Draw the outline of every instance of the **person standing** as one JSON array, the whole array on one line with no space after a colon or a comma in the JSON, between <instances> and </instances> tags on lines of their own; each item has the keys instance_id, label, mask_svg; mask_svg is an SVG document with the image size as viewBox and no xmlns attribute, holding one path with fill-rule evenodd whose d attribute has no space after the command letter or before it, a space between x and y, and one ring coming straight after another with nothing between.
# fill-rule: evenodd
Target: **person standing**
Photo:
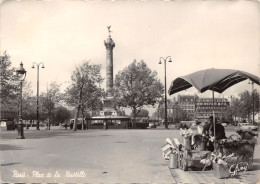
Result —
<instances>
[{"instance_id":1,"label":"person standing","mask_svg":"<svg viewBox=\"0 0 260 184\"><path fill-rule=\"evenodd\" d=\"M224 126L215 119L215 134L214 131L214 127L213 116L210 116L209 118L209 122L207 128L206 126L206 130L208 127L208 131L207 129L206 131L210 137L213 137L213 140L211 141L209 141L208 148L208 150L213 151L214 151L214 139L217 143L218 142L222 139L226 139L225 130Z\"/></svg>"}]
</instances>

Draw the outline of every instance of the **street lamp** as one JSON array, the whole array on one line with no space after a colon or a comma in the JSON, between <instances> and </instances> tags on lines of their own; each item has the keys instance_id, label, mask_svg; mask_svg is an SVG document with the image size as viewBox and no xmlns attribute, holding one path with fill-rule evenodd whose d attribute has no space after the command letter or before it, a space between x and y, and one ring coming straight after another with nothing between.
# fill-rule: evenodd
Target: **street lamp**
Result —
<instances>
[{"instance_id":1,"label":"street lamp","mask_svg":"<svg viewBox=\"0 0 260 184\"><path fill-rule=\"evenodd\" d=\"M42 62L38 64L34 62L33 63L32 69L33 68L34 69L35 68L34 65L35 63L37 66L37 128L35 129L40 130L39 127L39 67L42 63L42 67L40 68L45 68L44 65L44 63Z\"/></svg>"},{"instance_id":2,"label":"street lamp","mask_svg":"<svg viewBox=\"0 0 260 184\"><path fill-rule=\"evenodd\" d=\"M253 124L254 122L254 112L255 108L254 97L254 83L252 80L250 83L250 80L248 84L252 84L252 95L253 109L253 115L252 113L253 117Z\"/></svg>"},{"instance_id":3,"label":"street lamp","mask_svg":"<svg viewBox=\"0 0 260 184\"><path fill-rule=\"evenodd\" d=\"M23 82L25 79L26 75L26 71L23 67L23 63L21 61L20 66L20 68L16 70L16 74L18 77L20 81L20 101L19 118L19 123L17 124L18 136L20 136L16 139L25 139L23 130L22 113L22 88Z\"/></svg>"},{"instance_id":4,"label":"street lamp","mask_svg":"<svg viewBox=\"0 0 260 184\"><path fill-rule=\"evenodd\" d=\"M230 99L232 100L230 100L231 114L231 119L233 124L233 96L231 94Z\"/></svg>"},{"instance_id":5,"label":"street lamp","mask_svg":"<svg viewBox=\"0 0 260 184\"><path fill-rule=\"evenodd\" d=\"M169 57L169 61L167 62L173 62L171 60L171 56L167 56L166 58L160 57L159 62L159 64L162 64L161 60L162 58L164 62L164 66L165 78L165 128L168 129L167 116L167 94L166 89L167 91L166 82L166 62Z\"/></svg>"}]
</instances>

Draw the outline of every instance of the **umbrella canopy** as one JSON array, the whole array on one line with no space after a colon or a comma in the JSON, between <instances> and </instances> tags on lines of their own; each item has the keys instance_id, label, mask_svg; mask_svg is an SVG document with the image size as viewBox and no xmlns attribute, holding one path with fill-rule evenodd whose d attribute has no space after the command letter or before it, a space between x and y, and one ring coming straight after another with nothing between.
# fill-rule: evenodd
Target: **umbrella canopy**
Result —
<instances>
[{"instance_id":1,"label":"umbrella canopy","mask_svg":"<svg viewBox=\"0 0 260 184\"><path fill-rule=\"evenodd\" d=\"M238 70L226 69L216 69L212 68L212 69L201 70L185 76L176 78L171 84L171 85L168 91L169 95L173 94L178 92L189 88L193 86L199 91L201 92L201 93L206 91L207 90L212 90L213 92L213 107L214 105L214 93L215 91L221 93L231 86L247 79L249 79L255 83L259 85L260 85L260 78L256 76L246 72ZM215 118L213 118L214 130L214 136L215 138L216 133L215 126ZM216 142L214 138L214 149L216 148ZM213 117L215 117L214 113L214 109L213 112Z\"/></svg>"},{"instance_id":2,"label":"umbrella canopy","mask_svg":"<svg viewBox=\"0 0 260 184\"><path fill-rule=\"evenodd\" d=\"M238 70L226 69L217 69L211 68L213 69L208 69L195 72L188 75L176 78L171 84L170 87L168 91L169 95L171 95L178 92L189 88L193 86L201 93L207 91L205 90L210 90L215 91L219 93L221 93L231 86L247 79L249 79L255 83L259 85L260 85L260 79L259 77L243 71Z\"/></svg>"}]
</instances>

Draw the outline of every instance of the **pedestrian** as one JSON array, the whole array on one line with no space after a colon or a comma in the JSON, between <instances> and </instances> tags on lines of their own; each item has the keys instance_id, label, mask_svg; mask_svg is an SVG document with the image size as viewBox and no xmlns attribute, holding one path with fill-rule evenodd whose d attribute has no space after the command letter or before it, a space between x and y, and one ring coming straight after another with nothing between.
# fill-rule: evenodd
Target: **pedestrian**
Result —
<instances>
[{"instance_id":1,"label":"pedestrian","mask_svg":"<svg viewBox=\"0 0 260 184\"><path fill-rule=\"evenodd\" d=\"M208 150L213 151L214 151L214 141L217 142L218 142L222 139L226 139L225 130L224 126L215 119L215 133L214 131L214 127L213 116L210 116L209 119L208 126L206 126L206 130L205 130L210 137L213 137L213 140L211 141L209 141L208 148Z\"/></svg>"},{"instance_id":2,"label":"pedestrian","mask_svg":"<svg viewBox=\"0 0 260 184\"><path fill-rule=\"evenodd\" d=\"M224 126L218 121L217 120L216 118L215 121L215 136L216 140L226 139L225 130ZM211 126L209 132L210 135L213 136L214 136L214 129L213 118L211 115L210 120L210 122Z\"/></svg>"}]
</instances>

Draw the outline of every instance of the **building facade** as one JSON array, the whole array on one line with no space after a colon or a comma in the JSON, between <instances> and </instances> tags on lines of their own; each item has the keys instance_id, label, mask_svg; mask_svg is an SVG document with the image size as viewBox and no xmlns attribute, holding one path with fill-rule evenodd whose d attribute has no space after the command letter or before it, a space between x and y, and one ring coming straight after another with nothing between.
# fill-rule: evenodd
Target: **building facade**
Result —
<instances>
[{"instance_id":1,"label":"building facade","mask_svg":"<svg viewBox=\"0 0 260 184\"><path fill-rule=\"evenodd\" d=\"M213 102L213 98L199 98L196 102L196 104L195 119L201 120L205 120L212 116L213 110L214 112L216 117L220 119L225 116L226 111L227 109L230 105L229 101L225 98L215 98L214 101L214 105Z\"/></svg>"},{"instance_id":2,"label":"building facade","mask_svg":"<svg viewBox=\"0 0 260 184\"><path fill-rule=\"evenodd\" d=\"M182 110L186 111L187 115L188 113L190 117L194 117L196 108L196 102L198 98L198 96L196 95L178 95L177 102L178 100L178 105Z\"/></svg>"},{"instance_id":3,"label":"building facade","mask_svg":"<svg viewBox=\"0 0 260 184\"><path fill-rule=\"evenodd\" d=\"M215 98L214 101L214 105L213 102L213 98L200 98L196 95L178 95L177 100L174 99L172 103L176 105L170 105L168 109L168 113L170 114L172 113L174 118L176 115L176 109L181 109L186 112L191 119L194 120L196 119L200 121L206 121L213 113L214 109L215 117L220 118L224 117L227 109L230 105L229 101L225 98Z\"/></svg>"}]
</instances>

